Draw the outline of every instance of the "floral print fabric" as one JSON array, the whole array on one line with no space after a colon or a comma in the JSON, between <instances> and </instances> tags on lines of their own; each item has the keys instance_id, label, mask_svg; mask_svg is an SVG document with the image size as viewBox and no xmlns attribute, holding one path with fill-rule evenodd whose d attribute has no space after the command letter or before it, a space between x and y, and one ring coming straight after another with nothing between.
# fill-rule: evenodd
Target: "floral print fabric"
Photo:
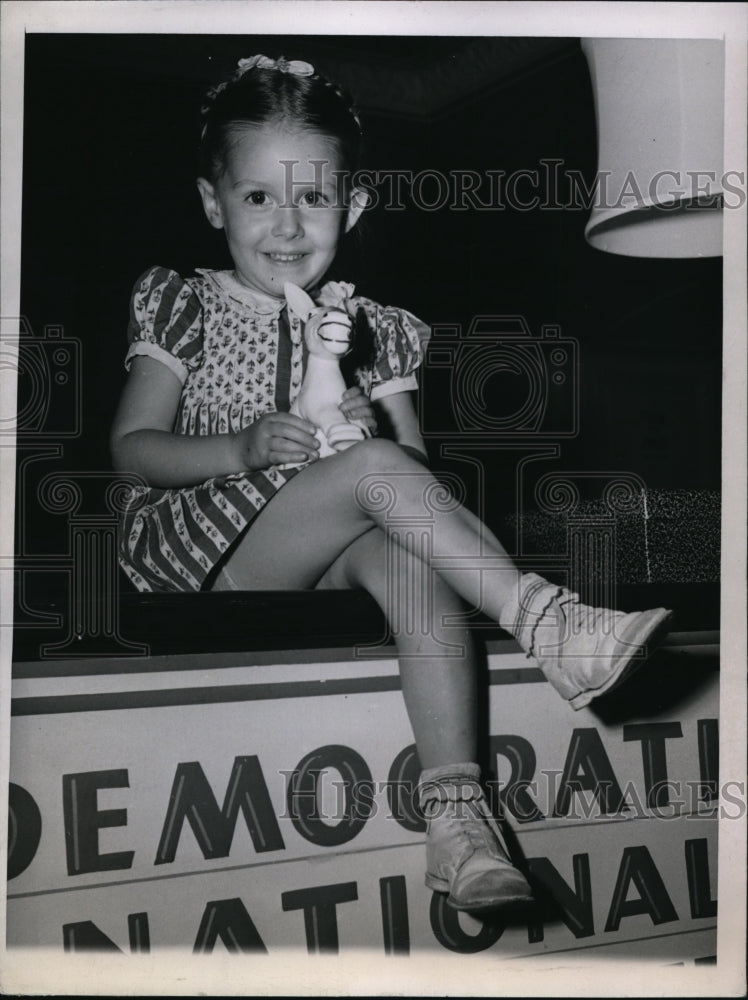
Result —
<instances>
[{"instance_id":1,"label":"floral print fabric","mask_svg":"<svg viewBox=\"0 0 748 1000\"><path fill-rule=\"evenodd\" d=\"M254 292L239 283L229 272L202 270L185 280L172 270L154 266L138 279L131 299L126 366L140 353L166 364L183 385L174 428L175 434L206 435L237 432L268 412L283 408L294 400L302 384L306 358L302 322L279 301ZM142 591L191 591L201 589L212 570L218 565L268 500L300 469L272 467L265 470L215 477L195 487L171 490L145 486L134 488L120 528L120 563L136 588ZM372 399L417 387L415 372L421 362L429 330L420 320L405 311L355 296L358 320L367 326L373 342L370 358L353 372L356 381Z\"/></svg>"}]
</instances>

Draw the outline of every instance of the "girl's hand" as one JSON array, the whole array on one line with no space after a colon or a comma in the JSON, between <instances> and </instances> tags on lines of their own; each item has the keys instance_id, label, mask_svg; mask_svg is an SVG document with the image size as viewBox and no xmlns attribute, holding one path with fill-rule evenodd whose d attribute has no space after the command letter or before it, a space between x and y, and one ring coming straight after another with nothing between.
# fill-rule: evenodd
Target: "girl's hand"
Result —
<instances>
[{"instance_id":1,"label":"girl's hand","mask_svg":"<svg viewBox=\"0 0 748 1000\"><path fill-rule=\"evenodd\" d=\"M250 471L265 469L273 465L302 462L318 459L320 443L315 434L316 429L313 424L293 414L282 412L272 412L263 415L247 427L233 435L233 441L240 466Z\"/></svg>"},{"instance_id":2,"label":"girl's hand","mask_svg":"<svg viewBox=\"0 0 748 1000\"><path fill-rule=\"evenodd\" d=\"M345 391L338 407L348 420L355 421L372 435L376 434L378 427L374 409L369 399L359 386L353 386Z\"/></svg>"}]
</instances>

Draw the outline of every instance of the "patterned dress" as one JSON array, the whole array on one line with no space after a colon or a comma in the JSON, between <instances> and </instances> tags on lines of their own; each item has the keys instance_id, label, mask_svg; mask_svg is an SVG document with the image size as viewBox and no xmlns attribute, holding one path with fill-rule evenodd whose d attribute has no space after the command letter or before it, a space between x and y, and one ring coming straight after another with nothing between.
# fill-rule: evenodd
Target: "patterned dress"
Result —
<instances>
[{"instance_id":1,"label":"patterned dress","mask_svg":"<svg viewBox=\"0 0 748 1000\"><path fill-rule=\"evenodd\" d=\"M288 411L302 384L306 360L302 322L278 300L251 291L227 271L198 270L196 276L184 279L172 270L154 266L136 282L131 301L126 368L135 355L147 355L168 366L182 382L182 392L173 432L190 436L238 432L269 411ZM122 568L139 591L199 591L260 510L302 466L273 468L210 478L198 486L174 489L141 486L132 489L121 525L119 555ZM415 371L420 364L430 329L406 311L355 296L357 332L362 323L368 329L372 349L366 361L354 369L353 377L372 400L417 387Z\"/></svg>"}]
</instances>

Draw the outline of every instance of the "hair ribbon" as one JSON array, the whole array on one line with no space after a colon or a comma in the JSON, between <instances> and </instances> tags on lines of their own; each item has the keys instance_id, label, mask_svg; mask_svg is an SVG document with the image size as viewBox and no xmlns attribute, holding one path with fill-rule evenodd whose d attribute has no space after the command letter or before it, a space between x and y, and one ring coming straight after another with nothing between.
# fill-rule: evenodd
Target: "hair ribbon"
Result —
<instances>
[{"instance_id":1,"label":"hair ribbon","mask_svg":"<svg viewBox=\"0 0 748 1000\"><path fill-rule=\"evenodd\" d=\"M256 67L263 69L274 69L284 73L300 76L312 76L315 72L314 68L310 63L300 60L286 60L283 56L276 60L261 54L239 60L237 65L238 75L242 75Z\"/></svg>"}]
</instances>

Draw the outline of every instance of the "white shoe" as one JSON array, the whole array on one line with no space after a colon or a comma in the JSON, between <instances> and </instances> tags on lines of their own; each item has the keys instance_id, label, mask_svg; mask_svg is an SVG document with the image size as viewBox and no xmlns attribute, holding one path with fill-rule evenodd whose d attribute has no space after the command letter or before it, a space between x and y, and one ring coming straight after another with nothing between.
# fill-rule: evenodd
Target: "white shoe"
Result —
<instances>
[{"instance_id":1,"label":"white shoe","mask_svg":"<svg viewBox=\"0 0 748 1000\"><path fill-rule=\"evenodd\" d=\"M672 612L664 608L626 613L581 604L578 594L550 583L535 574L527 574L521 577L519 600L510 625L506 626L527 653L535 658L548 681L577 710L583 708L595 698L617 686L645 661L665 634Z\"/></svg>"},{"instance_id":2,"label":"white shoe","mask_svg":"<svg viewBox=\"0 0 748 1000\"><path fill-rule=\"evenodd\" d=\"M511 862L498 825L491 813L479 782L480 771L477 764L464 763L423 770L418 788L421 807L427 819L427 869L425 883L428 888L449 894L447 902L460 911L479 913L532 902L532 891L524 876Z\"/></svg>"}]
</instances>

